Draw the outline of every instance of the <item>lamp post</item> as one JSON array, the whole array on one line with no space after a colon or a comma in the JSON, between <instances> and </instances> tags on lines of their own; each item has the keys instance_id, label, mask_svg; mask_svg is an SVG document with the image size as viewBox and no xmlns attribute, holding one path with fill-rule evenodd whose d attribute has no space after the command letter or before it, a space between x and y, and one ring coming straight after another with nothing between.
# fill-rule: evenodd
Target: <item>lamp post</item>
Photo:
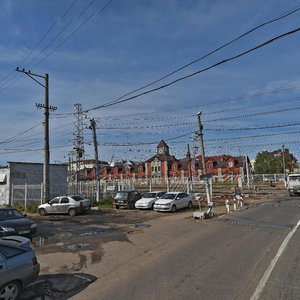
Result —
<instances>
[{"instance_id":1,"label":"lamp post","mask_svg":"<svg viewBox=\"0 0 300 300\"><path fill-rule=\"evenodd\" d=\"M58 107L49 106L49 74L41 75L32 73L30 70L26 71L25 69L21 69L17 66L16 71L25 74L32 79L37 83L44 88L45 92L45 100L44 104L36 103L36 107L44 109L44 154L43 177L43 204L49 200L50 192L49 168L50 155L49 144L49 111L55 111ZM45 83L42 83L35 77L44 79Z\"/></svg>"}]
</instances>

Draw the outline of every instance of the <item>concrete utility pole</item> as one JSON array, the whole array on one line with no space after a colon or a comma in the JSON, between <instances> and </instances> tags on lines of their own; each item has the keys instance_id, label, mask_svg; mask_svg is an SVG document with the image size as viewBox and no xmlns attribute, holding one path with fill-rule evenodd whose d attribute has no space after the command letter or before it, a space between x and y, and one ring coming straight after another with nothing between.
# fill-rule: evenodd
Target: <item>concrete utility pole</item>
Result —
<instances>
[{"instance_id":1,"label":"concrete utility pole","mask_svg":"<svg viewBox=\"0 0 300 300\"><path fill-rule=\"evenodd\" d=\"M207 175L207 171L205 161L205 153L203 135L203 124L201 119L202 111L200 112L198 112L198 122L199 128L200 142L201 154L202 158L203 172L205 183L206 192L207 196L207 201L208 203L211 202L210 192L209 179L204 175Z\"/></svg>"},{"instance_id":2,"label":"concrete utility pole","mask_svg":"<svg viewBox=\"0 0 300 300\"><path fill-rule=\"evenodd\" d=\"M95 153L96 171L96 182L97 186L96 197L96 202L99 203L100 199L100 169L98 155L98 147L96 131L96 121L93 119L91 119L90 122L91 124L89 128L92 130L93 134L94 149Z\"/></svg>"},{"instance_id":3,"label":"concrete utility pole","mask_svg":"<svg viewBox=\"0 0 300 300\"><path fill-rule=\"evenodd\" d=\"M246 170L247 186L249 190L250 187L250 182L249 173L249 169L248 158L246 154L244 157L245 160Z\"/></svg>"},{"instance_id":4,"label":"concrete utility pole","mask_svg":"<svg viewBox=\"0 0 300 300\"><path fill-rule=\"evenodd\" d=\"M44 122L44 155L43 178L43 203L48 201L50 197L50 189L49 168L50 158L49 135L49 111L54 111L58 108L54 106L49 106L49 76L47 73L44 75L35 74L30 71L25 71L25 69L20 69L17 66L16 71L26 74L28 76L44 88L45 92L45 100L44 104L36 103L36 107L44 109L44 117L45 115ZM42 78L46 81L44 84L37 80L35 77Z\"/></svg>"},{"instance_id":5,"label":"concrete utility pole","mask_svg":"<svg viewBox=\"0 0 300 300\"><path fill-rule=\"evenodd\" d=\"M286 173L285 158L285 154L284 143L282 146L282 153L283 167L284 179L285 185L286 183Z\"/></svg>"}]
</instances>

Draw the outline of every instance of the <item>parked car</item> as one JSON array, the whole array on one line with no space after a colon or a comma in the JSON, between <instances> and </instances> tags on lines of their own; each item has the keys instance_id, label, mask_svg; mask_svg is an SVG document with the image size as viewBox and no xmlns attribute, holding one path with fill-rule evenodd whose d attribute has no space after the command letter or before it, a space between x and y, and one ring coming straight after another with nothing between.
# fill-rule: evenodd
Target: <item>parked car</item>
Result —
<instances>
[{"instance_id":1,"label":"parked car","mask_svg":"<svg viewBox=\"0 0 300 300\"><path fill-rule=\"evenodd\" d=\"M37 260L35 253L30 245L30 240L27 238L19 236L12 236L0 238L0 299L9 299L13 300L19 297L23 288L37 278L40 270L40 266Z\"/></svg>"},{"instance_id":2,"label":"parked car","mask_svg":"<svg viewBox=\"0 0 300 300\"><path fill-rule=\"evenodd\" d=\"M41 216L44 216L48 214L68 214L71 216L75 216L76 214L83 213L91 209L91 201L79 195L70 195L68 196L59 196L54 198L47 203L38 206L38 211Z\"/></svg>"},{"instance_id":3,"label":"parked car","mask_svg":"<svg viewBox=\"0 0 300 300\"><path fill-rule=\"evenodd\" d=\"M113 204L116 209L120 209L118 208L123 207L130 209L135 207L135 205L136 201L142 198L142 194L135 190L125 190L123 191L119 191L117 192L115 197L114 198L114 202Z\"/></svg>"},{"instance_id":4,"label":"parked car","mask_svg":"<svg viewBox=\"0 0 300 300\"><path fill-rule=\"evenodd\" d=\"M166 192L167 191L155 191L151 192L144 194L142 198L135 203L135 207L139 209L153 209L155 201L161 198Z\"/></svg>"},{"instance_id":5,"label":"parked car","mask_svg":"<svg viewBox=\"0 0 300 300\"><path fill-rule=\"evenodd\" d=\"M186 193L182 192L169 192L164 195L154 203L154 210L157 211L168 211L175 212L176 210L188 207L188 208L192 208L192 196Z\"/></svg>"},{"instance_id":6,"label":"parked car","mask_svg":"<svg viewBox=\"0 0 300 300\"><path fill-rule=\"evenodd\" d=\"M19 235L24 236L31 238L36 232L37 231L37 227L35 223L31 220L29 218L28 219L26 214L22 214L21 212L14 208L0 208L0 237L15 235Z\"/></svg>"}]
</instances>

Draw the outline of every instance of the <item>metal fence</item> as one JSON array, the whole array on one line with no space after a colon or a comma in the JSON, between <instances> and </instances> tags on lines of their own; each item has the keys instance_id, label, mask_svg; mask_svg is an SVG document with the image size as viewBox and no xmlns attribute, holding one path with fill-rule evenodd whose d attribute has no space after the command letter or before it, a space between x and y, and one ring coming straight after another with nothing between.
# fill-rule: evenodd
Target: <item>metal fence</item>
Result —
<instances>
[{"instance_id":1,"label":"metal fence","mask_svg":"<svg viewBox=\"0 0 300 300\"><path fill-rule=\"evenodd\" d=\"M169 180L153 180L149 179L129 180L120 180L108 182L100 182L100 200L109 197L113 197L118 190L136 189L143 193L145 192L157 190L176 191L181 191L194 194L201 194L205 193L205 185L204 181L197 179L198 180L179 179L169 178ZM26 207L33 204L38 205L42 203L43 189L43 185L12 185L11 194L11 205L21 205ZM95 182L80 182L77 184L69 184L67 189L67 191L51 187L51 193L52 197L66 194L80 194L94 201L96 200L97 186ZM250 188L259 183L273 183L284 182L284 174L262 174L260 175L251 175L248 182L244 177L243 184L245 187L250 181ZM213 187L231 184L237 185L237 180L220 180L219 176L218 179L212 177L212 187Z\"/></svg>"}]
</instances>

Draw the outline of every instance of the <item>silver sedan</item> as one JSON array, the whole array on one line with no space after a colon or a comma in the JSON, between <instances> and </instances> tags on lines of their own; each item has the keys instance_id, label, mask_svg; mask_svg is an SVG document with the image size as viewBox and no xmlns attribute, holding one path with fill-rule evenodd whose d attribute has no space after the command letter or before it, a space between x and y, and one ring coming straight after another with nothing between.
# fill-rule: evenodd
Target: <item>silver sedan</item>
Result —
<instances>
[{"instance_id":1,"label":"silver sedan","mask_svg":"<svg viewBox=\"0 0 300 300\"><path fill-rule=\"evenodd\" d=\"M8 237L4 237L0 239L0 299L9 299L13 300L18 299L23 288L37 278L40 270L40 266L37 260L35 253L30 245L30 240L24 237L18 236L10 236Z\"/></svg>"},{"instance_id":2,"label":"silver sedan","mask_svg":"<svg viewBox=\"0 0 300 300\"><path fill-rule=\"evenodd\" d=\"M68 196L62 196L56 197L47 203L38 206L38 211L41 216L43 216L47 214L68 214L71 216L75 216L76 214L85 212L91 209L91 201L79 195L70 195Z\"/></svg>"}]
</instances>

